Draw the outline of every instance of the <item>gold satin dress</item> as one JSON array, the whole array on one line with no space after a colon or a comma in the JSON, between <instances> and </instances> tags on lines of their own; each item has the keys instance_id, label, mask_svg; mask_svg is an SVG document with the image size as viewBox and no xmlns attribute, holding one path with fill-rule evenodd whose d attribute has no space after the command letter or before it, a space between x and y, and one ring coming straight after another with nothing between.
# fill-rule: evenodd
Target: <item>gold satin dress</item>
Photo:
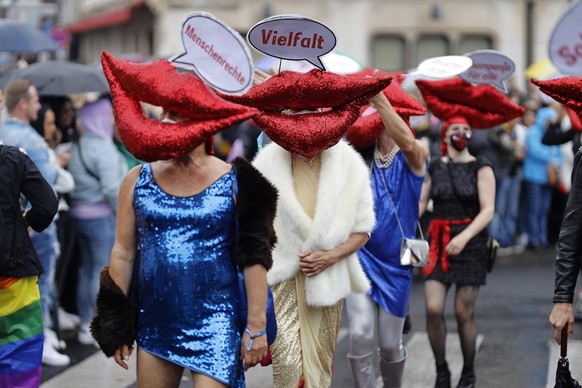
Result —
<instances>
[{"instance_id":1,"label":"gold satin dress","mask_svg":"<svg viewBox=\"0 0 582 388\"><path fill-rule=\"evenodd\" d=\"M342 314L343 300L332 306L326 307L313 307L307 305L304 292L305 276L302 272L298 272L295 277L272 286L278 329L278 335L271 348L273 372L273 388L296 388L303 380L305 388L331 387L333 357ZM319 156L310 161L294 155L292 164L293 168L293 183L296 195L306 214L313 218L315 211L321 161Z\"/></svg>"}]
</instances>

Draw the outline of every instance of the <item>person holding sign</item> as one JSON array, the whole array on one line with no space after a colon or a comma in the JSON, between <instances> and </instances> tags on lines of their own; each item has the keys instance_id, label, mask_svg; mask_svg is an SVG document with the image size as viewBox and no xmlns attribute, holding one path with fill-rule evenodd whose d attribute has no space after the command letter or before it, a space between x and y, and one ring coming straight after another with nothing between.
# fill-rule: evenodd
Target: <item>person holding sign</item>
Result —
<instances>
[{"instance_id":1,"label":"person holding sign","mask_svg":"<svg viewBox=\"0 0 582 388\"><path fill-rule=\"evenodd\" d=\"M131 153L147 162L130 170L123 181L119 195L116 238L109 265L101 273L96 315L91 324L91 331L104 353L127 370L126 363L133 351L133 341L137 340L137 382L140 387L178 387L185 367L191 372L195 387L245 387L243 370L255 365L264 358L268 347L265 333L267 292L266 271L272 266L271 250L276 238L272 227L278 193L249 163L241 159L230 165L213 156L211 136L220 130L254 116L257 110L223 101L199 79L188 72L180 73L167 61L162 60L144 65L121 61L104 51L102 58L104 71L110 84L115 116L120 137ZM236 224L238 227L240 265L244 271L248 304L247 326L241 335L239 324L240 300L236 270L229 250ZM139 101L162 106L162 122L144 117Z\"/></svg>"},{"instance_id":2,"label":"person holding sign","mask_svg":"<svg viewBox=\"0 0 582 388\"><path fill-rule=\"evenodd\" d=\"M434 205L433 217L427 234L430 244L430 263L424 269L428 335L435 358L437 374L435 388L450 388L451 379L445 355L446 330L444 312L446 296L452 285L456 284L455 310L464 364L458 388L474 387L476 379L474 368L477 332L474 316L474 308L480 288L486 283L487 259L489 255L487 226L493 217L495 200L495 176L489 161L482 157L474 158L467 149L473 128L489 128L499 125L523 114L524 109L514 104L504 95L489 85L473 86L457 77L440 81L417 80L416 82L429 110L443 122L441 129L442 157L432 160L428 169L428 177L423 186L420 203L420 213L424 213L428 200L432 198Z\"/></svg>"},{"instance_id":3,"label":"person holding sign","mask_svg":"<svg viewBox=\"0 0 582 388\"><path fill-rule=\"evenodd\" d=\"M316 69L304 74L288 71L269 77L260 71L256 78L257 85L242 96L231 96L230 100L259 108L262 112L252 120L274 141L259 152L252 163L280 192L274 227L278 237L278 242L273 252L273 266L268 273L268 281L272 288L279 334L272 346L273 380L275 388L304 387L331 387L333 356L342 313L344 299L350 292L366 292L369 288L369 282L359 263L356 253L367 241L375 223L373 200L367 168L360 156L342 138L346 130L358 117L361 104L385 88L390 82L390 77L368 78L349 78Z\"/></svg>"},{"instance_id":4,"label":"person holding sign","mask_svg":"<svg viewBox=\"0 0 582 388\"><path fill-rule=\"evenodd\" d=\"M414 238L418 220L418 203L424 178L429 151L426 145L416 138L407 123L409 115L422 115L427 111L421 104L408 95L397 82L392 82L386 89L369 100L370 106L363 111L358 121L347 130L346 139L361 151L370 169L377 223L369 240L358 252L358 257L373 287L367 294L351 294L345 297L349 323L349 351L348 358L356 388L376 387L376 380L374 362L374 352L379 346L380 360L380 370L385 388L401 386L407 352L402 343L402 335L412 283L412 266L400 264L400 248L403 237ZM378 75L377 69L374 73L369 69L353 75ZM378 343L374 341L376 328Z\"/></svg>"}]
</instances>

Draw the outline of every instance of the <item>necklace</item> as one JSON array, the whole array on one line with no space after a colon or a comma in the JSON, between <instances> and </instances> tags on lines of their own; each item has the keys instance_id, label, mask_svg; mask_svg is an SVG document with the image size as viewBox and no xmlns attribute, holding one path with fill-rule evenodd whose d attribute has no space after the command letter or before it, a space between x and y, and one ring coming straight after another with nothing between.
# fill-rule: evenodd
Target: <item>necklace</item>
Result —
<instances>
[{"instance_id":1,"label":"necklace","mask_svg":"<svg viewBox=\"0 0 582 388\"><path fill-rule=\"evenodd\" d=\"M378 149L377 146L374 153L374 161L377 167L380 168L388 168L392 163L396 154L399 150L399 147L396 145L394 145L390 152L386 155L382 155Z\"/></svg>"}]
</instances>

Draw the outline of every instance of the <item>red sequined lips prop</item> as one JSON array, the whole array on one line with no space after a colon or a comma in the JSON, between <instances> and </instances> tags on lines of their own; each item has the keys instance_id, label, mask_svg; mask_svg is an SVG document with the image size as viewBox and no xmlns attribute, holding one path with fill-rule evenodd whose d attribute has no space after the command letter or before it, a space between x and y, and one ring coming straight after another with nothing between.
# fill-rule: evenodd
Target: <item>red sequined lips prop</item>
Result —
<instances>
[{"instance_id":1,"label":"red sequined lips prop","mask_svg":"<svg viewBox=\"0 0 582 388\"><path fill-rule=\"evenodd\" d=\"M375 109L368 105L361 107L359 117L355 123L349 127L346 133L346 139L354 146L358 148L366 148L372 145L379 137L385 128L380 115ZM384 93L396 112L406 123L410 128L409 121L410 116L424 115L426 112L426 108L402 89L399 82L393 82L388 87L383 90ZM352 77L359 77L372 76L374 71L372 68L367 68L360 72L351 74ZM403 73L386 73L380 72L379 74L393 77L393 80L400 80Z\"/></svg>"},{"instance_id":2,"label":"red sequined lips prop","mask_svg":"<svg viewBox=\"0 0 582 388\"><path fill-rule=\"evenodd\" d=\"M473 85L459 78L453 78L440 81L417 80L416 83L423 96L425 102L429 110L442 121L446 122L455 117L463 117L472 128L483 129L488 129L504 123L522 115L525 111L522 107L513 103L503 94L490 85Z\"/></svg>"},{"instance_id":3,"label":"red sequined lips prop","mask_svg":"<svg viewBox=\"0 0 582 388\"><path fill-rule=\"evenodd\" d=\"M138 158L145 161L163 160L178 157L192 150L225 127L231 126L252 117L258 113L256 109L232 103L221 98L211 90L197 77L187 72L181 73L167 61L163 60L150 63L133 63L120 60L106 52L102 53L102 66L110 86L115 118L120 138L129 151ZM165 123L146 117L139 101L142 101L178 113L190 119L179 123Z\"/></svg>"},{"instance_id":4,"label":"red sequined lips prop","mask_svg":"<svg viewBox=\"0 0 582 388\"><path fill-rule=\"evenodd\" d=\"M254 122L275 142L290 152L311 158L336 144L344 136L346 129L358 118L360 106L366 103L368 99L390 85L391 77L384 76L377 78L352 78L314 69L307 73L284 71L261 84L250 89L244 96L222 96L228 100L260 109L263 112L254 118ZM324 107L325 112L287 115L279 112L288 109L297 111L306 110L314 111Z\"/></svg>"},{"instance_id":5,"label":"red sequined lips prop","mask_svg":"<svg viewBox=\"0 0 582 388\"><path fill-rule=\"evenodd\" d=\"M569 77L565 77L542 81L542 80L531 79L532 83L539 87L542 92L553 98L557 101L567 106L575 112L582 121L582 77L577 77L571 76Z\"/></svg>"}]
</instances>

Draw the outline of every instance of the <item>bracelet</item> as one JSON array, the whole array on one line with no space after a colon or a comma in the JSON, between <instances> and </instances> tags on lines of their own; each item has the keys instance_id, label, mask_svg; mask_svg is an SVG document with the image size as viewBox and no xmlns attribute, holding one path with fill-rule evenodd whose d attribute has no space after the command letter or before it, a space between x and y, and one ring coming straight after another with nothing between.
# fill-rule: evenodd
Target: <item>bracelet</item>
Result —
<instances>
[{"instance_id":1,"label":"bracelet","mask_svg":"<svg viewBox=\"0 0 582 388\"><path fill-rule=\"evenodd\" d=\"M261 336L266 335L266 329L260 331L255 334L252 333L248 327L247 325L245 328L245 332L249 333L250 339L249 343L245 346L246 350L250 350L254 341L254 339Z\"/></svg>"}]
</instances>

